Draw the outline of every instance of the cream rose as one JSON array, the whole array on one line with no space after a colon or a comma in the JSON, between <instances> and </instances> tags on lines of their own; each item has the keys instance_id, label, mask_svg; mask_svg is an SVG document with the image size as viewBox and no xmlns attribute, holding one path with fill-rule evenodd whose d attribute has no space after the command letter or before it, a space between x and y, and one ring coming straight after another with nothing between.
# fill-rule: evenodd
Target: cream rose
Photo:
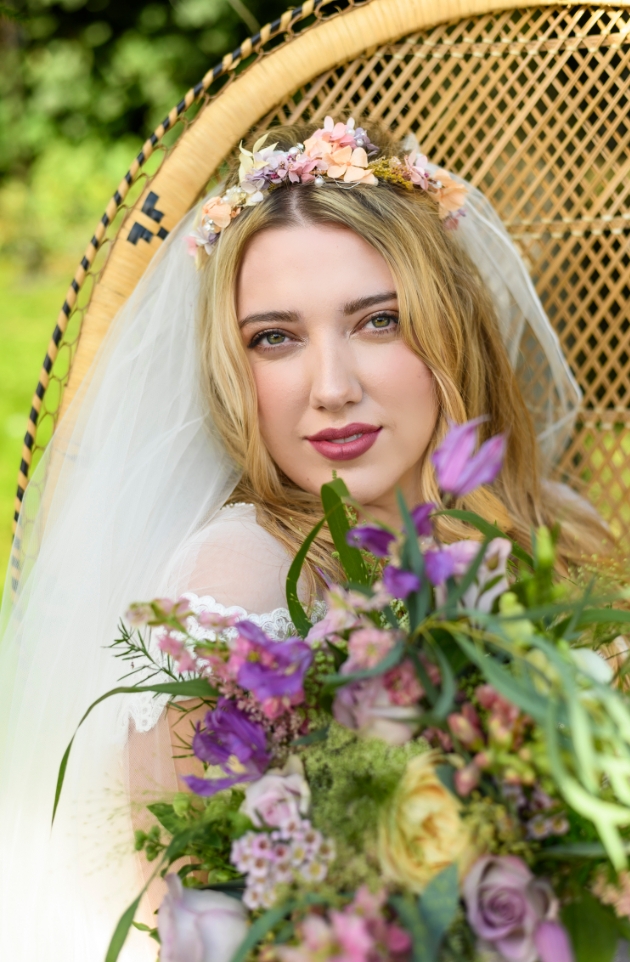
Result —
<instances>
[{"instance_id":1,"label":"cream rose","mask_svg":"<svg viewBox=\"0 0 630 962\"><path fill-rule=\"evenodd\" d=\"M429 752L411 759L391 801L382 814L379 830L378 851L382 871L387 878L417 892L421 892L432 878L452 863L457 861L462 876L476 859L468 832L460 816L460 801L440 782L434 767L436 755Z\"/></svg>"}]
</instances>

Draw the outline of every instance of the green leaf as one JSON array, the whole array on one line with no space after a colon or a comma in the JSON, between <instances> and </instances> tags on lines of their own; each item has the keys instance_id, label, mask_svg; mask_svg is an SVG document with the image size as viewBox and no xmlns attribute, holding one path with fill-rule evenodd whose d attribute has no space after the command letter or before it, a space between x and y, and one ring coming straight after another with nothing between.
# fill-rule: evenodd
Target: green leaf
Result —
<instances>
[{"instance_id":1,"label":"green leaf","mask_svg":"<svg viewBox=\"0 0 630 962\"><path fill-rule=\"evenodd\" d=\"M478 650L472 642L459 632L454 632L453 636L471 661L478 666L488 682L504 697L541 724L545 722L547 717L547 705L548 699L537 693L532 685L525 685L522 679L517 679L507 671L493 658Z\"/></svg>"},{"instance_id":2,"label":"green leaf","mask_svg":"<svg viewBox=\"0 0 630 962\"><path fill-rule=\"evenodd\" d=\"M233 956L230 962L245 962L249 954L275 926L293 911L296 903L291 902L271 908L255 921L250 927L245 938Z\"/></svg>"},{"instance_id":3,"label":"green leaf","mask_svg":"<svg viewBox=\"0 0 630 962\"><path fill-rule=\"evenodd\" d=\"M390 902L397 914L401 923L412 939L412 962L437 962L437 951L432 951L432 940L429 928L423 914L414 902L402 896L391 896Z\"/></svg>"},{"instance_id":4,"label":"green leaf","mask_svg":"<svg viewBox=\"0 0 630 962\"><path fill-rule=\"evenodd\" d=\"M186 825L185 821L178 817L175 813L172 805L165 803L156 803L147 805L147 809L155 816L160 823L171 835L175 835L179 831Z\"/></svg>"},{"instance_id":5,"label":"green leaf","mask_svg":"<svg viewBox=\"0 0 630 962\"><path fill-rule=\"evenodd\" d=\"M605 608L591 608L584 611L579 617L577 627L582 627L593 624L604 624L613 623L626 624L630 623L630 611L623 611L615 609Z\"/></svg>"},{"instance_id":6,"label":"green leaf","mask_svg":"<svg viewBox=\"0 0 630 962\"><path fill-rule=\"evenodd\" d=\"M286 587L287 603L292 622L301 638L305 638L312 626L300 601L299 601L297 588L299 579L305 559L312 544L325 522L325 518L318 522L308 535L290 566L286 581Z\"/></svg>"},{"instance_id":7,"label":"green leaf","mask_svg":"<svg viewBox=\"0 0 630 962\"><path fill-rule=\"evenodd\" d=\"M442 685L440 694L432 709L432 714L439 719L445 719L452 708L456 692L456 681L449 662L445 655L439 648L435 648L434 652L440 668Z\"/></svg>"},{"instance_id":8,"label":"green leaf","mask_svg":"<svg viewBox=\"0 0 630 962\"><path fill-rule=\"evenodd\" d=\"M328 736L329 726L319 729L304 736L299 737L292 742L292 746L305 746L314 744L326 740L327 736Z\"/></svg>"},{"instance_id":9,"label":"green leaf","mask_svg":"<svg viewBox=\"0 0 630 962\"><path fill-rule=\"evenodd\" d=\"M435 513L435 516L441 515L450 516L469 524L474 527L487 537L491 539L498 537L505 538L511 540L498 526L488 522L475 513L470 511L455 509L444 509ZM533 569L535 564L532 556L517 544L512 542L512 551L513 555Z\"/></svg>"},{"instance_id":10,"label":"green leaf","mask_svg":"<svg viewBox=\"0 0 630 962\"><path fill-rule=\"evenodd\" d=\"M218 697L218 691L214 688L204 679L199 678L175 682L159 683L148 685L122 686L111 690L94 701L83 715L63 756L59 769L55 793L52 817L52 824L55 818L65 777L68 761L74 740L79 729L95 707L105 700L117 694L134 694L138 692L149 691L153 693L204 699Z\"/></svg>"},{"instance_id":11,"label":"green leaf","mask_svg":"<svg viewBox=\"0 0 630 962\"><path fill-rule=\"evenodd\" d=\"M117 962L120 953L123 947L132 924L141 899L144 892L144 888L139 896L134 900L121 917L117 925L109 945L104 962Z\"/></svg>"},{"instance_id":12,"label":"green leaf","mask_svg":"<svg viewBox=\"0 0 630 962\"><path fill-rule=\"evenodd\" d=\"M429 931L432 951L437 955L445 935L453 922L459 903L459 891L457 866L453 863L441 872L430 881L419 900L421 911Z\"/></svg>"},{"instance_id":13,"label":"green leaf","mask_svg":"<svg viewBox=\"0 0 630 962\"><path fill-rule=\"evenodd\" d=\"M611 913L607 912L595 897L584 891L580 900L564 906L561 911L561 920L568 932L572 945L576 962L612 962L619 937L619 930Z\"/></svg>"},{"instance_id":14,"label":"green leaf","mask_svg":"<svg viewBox=\"0 0 630 962\"><path fill-rule=\"evenodd\" d=\"M321 498L330 532L336 549L339 554L339 559L348 580L364 585L370 585L370 576L359 549L352 547L347 543L346 536L350 529L345 510L344 499L350 498L350 494L345 483L338 478L323 485L321 489Z\"/></svg>"}]
</instances>

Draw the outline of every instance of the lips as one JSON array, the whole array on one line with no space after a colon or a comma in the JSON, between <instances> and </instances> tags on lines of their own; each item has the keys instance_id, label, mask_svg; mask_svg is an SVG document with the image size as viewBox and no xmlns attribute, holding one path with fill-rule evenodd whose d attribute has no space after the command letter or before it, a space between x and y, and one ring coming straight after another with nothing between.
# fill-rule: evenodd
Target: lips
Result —
<instances>
[{"instance_id":1,"label":"lips","mask_svg":"<svg viewBox=\"0 0 630 962\"><path fill-rule=\"evenodd\" d=\"M340 428L327 428L313 435L306 438L316 451L329 460L340 461L353 460L369 450L376 441L381 428L373 425L358 423L353 423Z\"/></svg>"}]
</instances>

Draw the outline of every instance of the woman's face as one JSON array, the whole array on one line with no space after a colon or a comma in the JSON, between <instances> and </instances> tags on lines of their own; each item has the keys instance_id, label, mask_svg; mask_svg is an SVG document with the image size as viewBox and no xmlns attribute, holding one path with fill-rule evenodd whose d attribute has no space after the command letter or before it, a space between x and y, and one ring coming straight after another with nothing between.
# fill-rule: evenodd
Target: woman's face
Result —
<instances>
[{"instance_id":1,"label":"woman's face","mask_svg":"<svg viewBox=\"0 0 630 962\"><path fill-rule=\"evenodd\" d=\"M237 293L238 320L256 385L261 434L274 463L299 487L315 494L336 472L346 483L353 497L378 517L392 520L397 516L395 488L400 487L409 501L416 499L419 468L437 422L437 405L432 376L423 361L403 342L398 329L398 305L394 281L384 258L353 231L333 225L308 225L269 229L254 236L247 248L240 271Z\"/></svg>"}]
</instances>

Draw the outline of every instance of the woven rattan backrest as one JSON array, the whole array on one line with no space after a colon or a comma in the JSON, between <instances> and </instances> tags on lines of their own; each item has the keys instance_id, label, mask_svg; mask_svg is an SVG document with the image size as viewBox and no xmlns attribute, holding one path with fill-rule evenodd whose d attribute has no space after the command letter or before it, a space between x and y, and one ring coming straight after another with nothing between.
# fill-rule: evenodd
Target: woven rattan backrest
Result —
<instances>
[{"instance_id":1,"label":"woven rattan backrest","mask_svg":"<svg viewBox=\"0 0 630 962\"><path fill-rule=\"evenodd\" d=\"M499 12L484 12L498 4L460 0L350 0L345 11L327 18L331 0L311 0L246 44L192 90L151 138L113 198L75 277L49 349L32 410L20 474L19 505L33 456L41 449L83 377L116 310L124 302L161 241L198 196L240 137L271 123L322 119L326 114L363 116L387 126L397 137L413 131L431 159L466 176L490 198L524 256L542 300L584 394L583 409L571 443L559 466L560 474L582 483L590 497L619 534L630 534L630 346L629 263L630 129L627 94L630 62L630 0L612 5L567 7L504 2ZM236 78L233 66L248 56L254 63ZM175 148L164 142L177 133L164 133L175 126L181 134ZM150 180L146 168L158 155L157 172ZM80 301L87 280L94 286L93 294ZM187 120L201 100L201 108L192 124Z\"/></svg>"}]
</instances>

